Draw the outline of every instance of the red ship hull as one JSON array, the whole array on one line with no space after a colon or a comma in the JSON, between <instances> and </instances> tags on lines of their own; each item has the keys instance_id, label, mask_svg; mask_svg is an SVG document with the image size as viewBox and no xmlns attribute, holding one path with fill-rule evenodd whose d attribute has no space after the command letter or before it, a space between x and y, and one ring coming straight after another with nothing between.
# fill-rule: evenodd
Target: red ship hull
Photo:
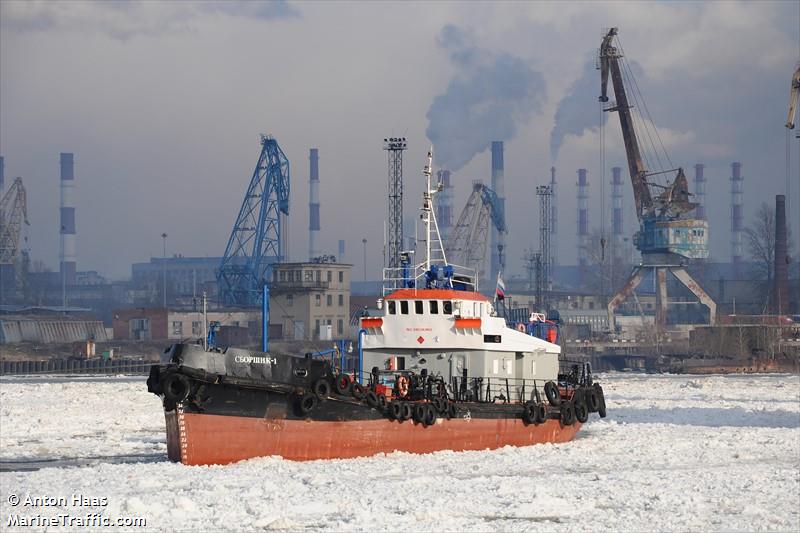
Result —
<instances>
[{"instance_id":1,"label":"red ship hull","mask_svg":"<svg viewBox=\"0 0 800 533\"><path fill-rule=\"evenodd\" d=\"M457 451L494 449L506 446L525 446L543 443L561 443L571 441L582 425L578 422L564 427L559 420L550 419L540 424L526 424L519 418L469 418L439 419L432 426L386 419L334 421L275 419L193 413L186 413L180 408L166 413L168 454L170 459L189 465L227 464L256 457L275 456L297 461L362 457L397 451L413 453L428 453L443 450Z\"/></svg>"}]
</instances>

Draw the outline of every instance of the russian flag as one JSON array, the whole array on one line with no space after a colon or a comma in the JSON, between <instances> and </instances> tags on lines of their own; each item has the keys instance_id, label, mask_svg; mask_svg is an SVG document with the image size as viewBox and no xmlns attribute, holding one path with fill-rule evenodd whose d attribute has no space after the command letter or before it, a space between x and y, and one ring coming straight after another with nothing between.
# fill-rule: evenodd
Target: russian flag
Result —
<instances>
[{"instance_id":1,"label":"russian flag","mask_svg":"<svg viewBox=\"0 0 800 533\"><path fill-rule=\"evenodd\" d=\"M498 300L504 300L505 296L505 287L504 283L500 274L498 273L497 283L496 290L496 296Z\"/></svg>"}]
</instances>

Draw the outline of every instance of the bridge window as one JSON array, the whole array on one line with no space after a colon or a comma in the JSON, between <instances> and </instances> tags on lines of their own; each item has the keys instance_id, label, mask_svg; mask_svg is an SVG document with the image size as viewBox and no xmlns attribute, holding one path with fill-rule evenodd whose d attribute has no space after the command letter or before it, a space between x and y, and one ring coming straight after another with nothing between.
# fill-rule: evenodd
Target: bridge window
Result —
<instances>
[{"instance_id":1,"label":"bridge window","mask_svg":"<svg viewBox=\"0 0 800 533\"><path fill-rule=\"evenodd\" d=\"M443 306L442 304L443 310L443 314L447 314L448 315L452 314L452 302L450 301L443 301Z\"/></svg>"},{"instance_id":2,"label":"bridge window","mask_svg":"<svg viewBox=\"0 0 800 533\"><path fill-rule=\"evenodd\" d=\"M390 315L392 315L396 314L396 302L394 301L389 301L388 304L388 311Z\"/></svg>"},{"instance_id":3,"label":"bridge window","mask_svg":"<svg viewBox=\"0 0 800 533\"><path fill-rule=\"evenodd\" d=\"M409 308L408 301L400 301L400 305L401 313L405 315L409 314Z\"/></svg>"},{"instance_id":4,"label":"bridge window","mask_svg":"<svg viewBox=\"0 0 800 533\"><path fill-rule=\"evenodd\" d=\"M434 300L430 300L430 314L438 314L438 301Z\"/></svg>"},{"instance_id":5,"label":"bridge window","mask_svg":"<svg viewBox=\"0 0 800 533\"><path fill-rule=\"evenodd\" d=\"M418 300L414 302L415 304L415 313L418 314L423 314L424 312L424 302L422 301Z\"/></svg>"}]
</instances>

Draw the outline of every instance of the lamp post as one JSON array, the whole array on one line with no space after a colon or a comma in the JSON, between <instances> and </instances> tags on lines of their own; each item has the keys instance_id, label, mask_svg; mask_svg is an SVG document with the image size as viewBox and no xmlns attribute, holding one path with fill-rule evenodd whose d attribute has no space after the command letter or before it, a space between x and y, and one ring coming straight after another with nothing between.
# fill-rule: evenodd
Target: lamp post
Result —
<instances>
[{"instance_id":1,"label":"lamp post","mask_svg":"<svg viewBox=\"0 0 800 533\"><path fill-rule=\"evenodd\" d=\"M163 306L166 310L167 306L167 302L166 267L166 245L167 233L162 233L161 235L163 243L162 265L163 277Z\"/></svg>"},{"instance_id":2,"label":"lamp post","mask_svg":"<svg viewBox=\"0 0 800 533\"><path fill-rule=\"evenodd\" d=\"M367 254L366 250L367 240L366 238L362 238L363 250L363 279L365 283L367 280Z\"/></svg>"}]
</instances>

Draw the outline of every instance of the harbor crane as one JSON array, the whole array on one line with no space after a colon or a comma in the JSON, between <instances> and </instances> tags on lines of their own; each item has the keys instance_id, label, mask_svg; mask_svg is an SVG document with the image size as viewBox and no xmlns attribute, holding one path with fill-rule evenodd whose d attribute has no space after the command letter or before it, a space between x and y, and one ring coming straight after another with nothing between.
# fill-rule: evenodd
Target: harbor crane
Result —
<instances>
[{"instance_id":1,"label":"harbor crane","mask_svg":"<svg viewBox=\"0 0 800 533\"><path fill-rule=\"evenodd\" d=\"M20 241L23 224L28 225L27 212L26 191L21 178L17 177L0 201L0 265L15 264L20 252Z\"/></svg>"},{"instance_id":2,"label":"harbor crane","mask_svg":"<svg viewBox=\"0 0 800 533\"><path fill-rule=\"evenodd\" d=\"M797 67L792 77L791 83L789 104L787 121L785 125L787 129L794 129L797 109L800 98L800 63L798 63Z\"/></svg>"},{"instance_id":3,"label":"harbor crane","mask_svg":"<svg viewBox=\"0 0 800 533\"><path fill-rule=\"evenodd\" d=\"M641 253L642 261L633 271L625 285L612 297L607 306L608 322L612 332L616 330L615 311L635 290L648 272L653 272L656 282L656 325L661 332L666 325L668 296L667 291L667 273L671 273L709 309L709 320L712 325L716 317L716 304L686 270L685 263L691 259L704 259L708 257L708 224L706 220L690 217L697 204L689 200L688 183L682 168L671 168L655 171L647 168L640 146L623 78L628 77L630 86L634 76L623 59L622 47L618 45L618 28L610 28L601 43L598 68L601 72L601 89L600 102L608 102L607 88L610 75L616 101L604 111L618 112L634 194L636 213L641 227L634 237L634 244ZM644 106L644 101L633 92L633 97ZM632 89L639 91L634 79ZM642 127L648 127L642 115ZM675 175L671 182L668 176Z\"/></svg>"},{"instance_id":4,"label":"harbor crane","mask_svg":"<svg viewBox=\"0 0 800 533\"><path fill-rule=\"evenodd\" d=\"M263 286L270 281L272 264L282 261L284 257L282 246L282 217L287 216L289 212L290 177L288 160L275 139L270 136L261 134L261 152L232 231L217 274L217 278L222 302L227 305L249 307L259 305Z\"/></svg>"},{"instance_id":5,"label":"harbor crane","mask_svg":"<svg viewBox=\"0 0 800 533\"><path fill-rule=\"evenodd\" d=\"M446 247L446 255L451 263L475 269L478 279L482 279L484 272L484 264L486 256L490 222L501 233L507 232L503 208L495 192L484 184L478 182L473 184L473 190L452 231L451 236Z\"/></svg>"}]
</instances>

